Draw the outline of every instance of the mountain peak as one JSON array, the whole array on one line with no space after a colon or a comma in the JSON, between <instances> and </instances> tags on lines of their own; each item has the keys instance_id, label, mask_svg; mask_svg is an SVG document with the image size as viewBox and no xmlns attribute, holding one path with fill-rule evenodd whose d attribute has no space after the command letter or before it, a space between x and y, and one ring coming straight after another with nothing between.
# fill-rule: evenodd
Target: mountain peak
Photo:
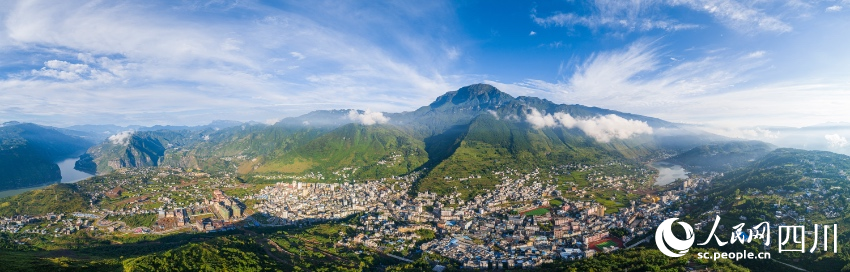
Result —
<instances>
[{"instance_id":1,"label":"mountain peak","mask_svg":"<svg viewBox=\"0 0 850 272\"><path fill-rule=\"evenodd\" d=\"M478 105L482 107L495 106L514 99L512 96L499 90L493 86L488 84L474 84L472 85L466 86L454 91L449 92L437 98L430 106L432 108L440 107L449 103L453 105L467 104Z\"/></svg>"}]
</instances>

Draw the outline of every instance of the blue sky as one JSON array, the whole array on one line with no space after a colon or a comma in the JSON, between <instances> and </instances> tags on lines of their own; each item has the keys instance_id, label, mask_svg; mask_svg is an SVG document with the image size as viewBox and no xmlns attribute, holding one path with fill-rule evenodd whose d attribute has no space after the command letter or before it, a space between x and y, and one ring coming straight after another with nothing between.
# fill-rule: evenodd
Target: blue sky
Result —
<instances>
[{"instance_id":1,"label":"blue sky","mask_svg":"<svg viewBox=\"0 0 850 272\"><path fill-rule=\"evenodd\" d=\"M803 126L848 120L850 113L850 1L786 1L684 0L650 1L609 0L605 1L419 1L425 3L361 1L7 1L0 3L0 121L16 120L61 126L77 124L201 124L218 119L268 122L318 109L356 108L392 112L411 110L428 103L441 94L472 83L487 82L515 96L526 95L542 97L560 103L596 106L714 128L728 135L759 135L767 132L752 127Z\"/></svg>"}]
</instances>

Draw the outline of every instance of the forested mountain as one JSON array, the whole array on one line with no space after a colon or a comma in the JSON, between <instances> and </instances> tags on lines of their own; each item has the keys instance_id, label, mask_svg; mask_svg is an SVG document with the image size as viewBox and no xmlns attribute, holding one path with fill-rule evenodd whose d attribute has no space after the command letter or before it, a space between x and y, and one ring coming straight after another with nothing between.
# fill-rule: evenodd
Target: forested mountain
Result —
<instances>
[{"instance_id":1,"label":"forested mountain","mask_svg":"<svg viewBox=\"0 0 850 272\"><path fill-rule=\"evenodd\" d=\"M287 152L273 156L268 156L261 160L248 162L249 169L242 171L246 173L254 171L259 172L274 172L296 174L306 172L325 173L322 179L332 178L327 174L338 171L336 176L343 176L348 179L364 178L373 179L409 173L425 163L427 158L424 141L415 138L393 126L385 125L375 125L369 126L358 124L347 124L324 134ZM339 177L335 181L344 181Z\"/></svg>"},{"instance_id":2,"label":"forested mountain","mask_svg":"<svg viewBox=\"0 0 850 272\"><path fill-rule=\"evenodd\" d=\"M680 165L692 172L727 172L745 166L749 163L758 159L777 148L770 144L759 141L731 141L697 146L692 149L665 160L668 162Z\"/></svg>"},{"instance_id":3,"label":"forested mountain","mask_svg":"<svg viewBox=\"0 0 850 272\"><path fill-rule=\"evenodd\" d=\"M691 222L700 221L712 223L716 213L723 219L722 224L727 227L744 222L746 228L768 221L771 226L780 225L806 226L807 230L815 225L838 225L838 237L847 237L850 233L844 226L850 219L847 213L850 196L848 172L850 172L850 156L823 151L811 151L787 148L779 148L768 153L743 167L714 178L710 185L694 194L681 204L685 215L683 220ZM794 262L796 266L805 267L811 271L850 271L850 257L844 253L833 254L832 245L842 249L850 246L847 239L837 238L837 245L830 244L830 250L790 254L786 253L773 255L773 259L784 262ZM743 264L748 267L756 268L760 271L767 271L776 264L768 261L750 260ZM745 246L748 251L762 247L758 242ZM704 233L697 233L698 237L708 236ZM718 247L713 242L707 247ZM706 233L708 227L701 230ZM745 249L741 247L733 250Z\"/></svg>"},{"instance_id":4,"label":"forested mountain","mask_svg":"<svg viewBox=\"0 0 850 272\"><path fill-rule=\"evenodd\" d=\"M0 127L0 174L0 190L33 186L61 180L60 169L55 162L76 156L85 151L92 143L80 137L67 135L56 129L28 123L8 123Z\"/></svg>"},{"instance_id":5,"label":"forested mountain","mask_svg":"<svg viewBox=\"0 0 850 272\"><path fill-rule=\"evenodd\" d=\"M779 148L765 155L748 166L728 173L714 181L716 187L727 194L736 190L745 191L749 189L766 190L803 190L816 184L818 188L836 186L844 191L850 183L847 172L850 172L850 156L823 151L811 151L787 148Z\"/></svg>"},{"instance_id":6,"label":"forested mountain","mask_svg":"<svg viewBox=\"0 0 850 272\"><path fill-rule=\"evenodd\" d=\"M555 104L548 100L531 97L513 97L489 85L475 84L444 94L428 105L414 111L397 113L378 113L350 110L315 111L298 117L285 118L274 125L245 124L221 129L141 131L124 135L117 134L88 151L99 172L107 172L124 167L159 166L175 166L201 169L211 173L236 174L249 177L260 174L300 175L308 180L345 181L371 179L402 175L417 171L422 175L420 190L432 190L443 193L459 186L491 186L497 181L490 176L500 169L534 170L566 162L592 163L616 161L638 163L672 152L677 153L722 137L700 132L687 131L676 124L655 118L578 105ZM476 177L463 184L446 185L440 180L449 177ZM663 128L666 133L653 133Z\"/></svg>"}]
</instances>

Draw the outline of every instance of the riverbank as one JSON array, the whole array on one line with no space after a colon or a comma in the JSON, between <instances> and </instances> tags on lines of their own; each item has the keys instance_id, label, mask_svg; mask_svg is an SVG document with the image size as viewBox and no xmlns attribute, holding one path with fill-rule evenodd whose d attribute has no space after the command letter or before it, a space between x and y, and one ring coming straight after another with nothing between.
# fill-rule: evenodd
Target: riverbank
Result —
<instances>
[{"instance_id":1,"label":"riverbank","mask_svg":"<svg viewBox=\"0 0 850 272\"><path fill-rule=\"evenodd\" d=\"M60 169L61 175L62 177L60 181L53 181L30 187L0 191L0 198L2 198L16 195L33 190L44 188L51 185L59 183L73 183L92 177L93 175L74 169L75 164L79 157L72 157L56 163Z\"/></svg>"},{"instance_id":2,"label":"riverbank","mask_svg":"<svg viewBox=\"0 0 850 272\"><path fill-rule=\"evenodd\" d=\"M679 165L674 164L666 162L657 161L649 164L649 166L659 171L659 173L656 178L654 185L664 186L673 182L679 179L685 179L689 178L689 172Z\"/></svg>"}]
</instances>

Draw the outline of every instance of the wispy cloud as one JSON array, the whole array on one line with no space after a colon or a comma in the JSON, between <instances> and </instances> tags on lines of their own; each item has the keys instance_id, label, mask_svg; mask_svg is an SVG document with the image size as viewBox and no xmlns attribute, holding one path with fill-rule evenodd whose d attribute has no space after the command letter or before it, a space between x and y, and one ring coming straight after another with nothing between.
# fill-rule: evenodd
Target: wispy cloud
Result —
<instances>
[{"instance_id":1,"label":"wispy cloud","mask_svg":"<svg viewBox=\"0 0 850 272\"><path fill-rule=\"evenodd\" d=\"M663 62L657 45L647 41L639 41L622 50L597 53L576 67L572 75L568 75L565 82L551 83L534 80L526 81L525 85L558 93L573 101L595 105L605 104L609 107L622 110L640 112L648 108L662 108L682 103L682 97L701 95L707 92L725 89L729 86L745 80L747 71L757 66L759 62L748 62L728 68L728 58L721 61L719 56L712 56L690 61L676 61L672 63Z\"/></svg>"},{"instance_id":2,"label":"wispy cloud","mask_svg":"<svg viewBox=\"0 0 850 272\"><path fill-rule=\"evenodd\" d=\"M379 108L396 111L409 110L426 103L437 95L461 84L460 78L446 73L440 60L457 59L462 51L460 47L450 46L447 51L428 47L432 39L411 34L415 27L432 28L436 25L412 25L410 18L433 16L450 20L443 10L426 6L416 10L388 4L356 7L373 21L351 27L342 11L354 9L324 9L331 3L313 2L315 8L299 13L251 2L232 3L225 6L189 5L176 2L85 2L22 1L4 4L8 9L1 10L0 45L4 55L32 59L27 68L8 73L0 82L4 93L0 98L0 112L5 118L33 120L55 125L69 124L75 120L84 120L88 123L201 123L220 118L222 113L230 113L229 118L241 120L262 120L294 115L317 109L314 105L320 102L327 108ZM374 37L369 34L378 25L394 38ZM221 9L241 12L254 20L235 19ZM442 32L440 37L452 36Z\"/></svg>"},{"instance_id":3,"label":"wispy cloud","mask_svg":"<svg viewBox=\"0 0 850 272\"><path fill-rule=\"evenodd\" d=\"M756 59L756 58L760 58L765 56L766 52L762 50L758 50L760 51L755 51L751 53L747 54L745 58Z\"/></svg>"},{"instance_id":4,"label":"wispy cloud","mask_svg":"<svg viewBox=\"0 0 850 272\"><path fill-rule=\"evenodd\" d=\"M570 13L557 12L551 15L539 16L535 13L531 16L537 24L544 26L556 26L567 27L582 26L597 30L603 28L625 32L644 32L653 30L676 31L699 28L701 24L690 22L682 22L678 20L669 18L659 10L675 7L684 7L709 14L719 22L736 31L747 32L763 31L772 32L787 32L793 29L790 25L777 16L767 14L758 8L753 7L754 3L746 5L734 0L705 0L635 1L602 0L594 1L589 9L592 13L585 15Z\"/></svg>"},{"instance_id":5,"label":"wispy cloud","mask_svg":"<svg viewBox=\"0 0 850 272\"><path fill-rule=\"evenodd\" d=\"M290 52L290 55L296 59L298 60L302 60L305 59L305 56L302 54L298 52L292 51L294 52Z\"/></svg>"},{"instance_id":6,"label":"wispy cloud","mask_svg":"<svg viewBox=\"0 0 850 272\"><path fill-rule=\"evenodd\" d=\"M674 5L682 5L696 10L700 10L706 12L714 17L721 23L734 30L747 32L756 31L781 32L792 31L793 27L776 16L769 15L758 9L734 0L675 0L671 2Z\"/></svg>"},{"instance_id":7,"label":"wispy cloud","mask_svg":"<svg viewBox=\"0 0 850 272\"><path fill-rule=\"evenodd\" d=\"M577 64L574 69L561 80L555 82L533 79L511 84L495 82L498 87L517 93L548 98L557 102L596 106L661 118L669 121L730 127L744 127L756 125L783 126L806 126L820 122L845 120L850 110L839 101L850 101L850 93L843 91L849 83L838 81L824 81L820 79L797 79L759 84L749 84L757 74L771 65L769 54L762 51L741 52L735 55L725 51L710 53L696 59L672 61L662 53L660 42L639 41L623 49L600 52ZM756 130L748 132L721 133L732 136L757 135L762 138L770 138L770 134Z\"/></svg>"},{"instance_id":8,"label":"wispy cloud","mask_svg":"<svg viewBox=\"0 0 850 272\"><path fill-rule=\"evenodd\" d=\"M667 31L675 31L695 28L700 27L695 24L681 23L676 20L660 17L655 11L656 4L651 1L647 2L635 1L602 0L593 2L591 9L594 13L587 15L579 15L575 13L567 13L557 12L551 15L539 17L537 14L532 14L532 19L538 24L542 26L553 26L568 27L583 26L592 29L597 29L604 28L629 32L641 31L641 32L659 29Z\"/></svg>"},{"instance_id":9,"label":"wispy cloud","mask_svg":"<svg viewBox=\"0 0 850 272\"><path fill-rule=\"evenodd\" d=\"M834 6L830 6L825 9L828 12L838 12L842 10L843 8L842 6L836 5L832 5Z\"/></svg>"},{"instance_id":10,"label":"wispy cloud","mask_svg":"<svg viewBox=\"0 0 850 272\"><path fill-rule=\"evenodd\" d=\"M781 132L771 130L759 127L749 128L722 126L697 126L698 129L712 133L732 138L753 140L772 141L779 138L781 136Z\"/></svg>"}]
</instances>

